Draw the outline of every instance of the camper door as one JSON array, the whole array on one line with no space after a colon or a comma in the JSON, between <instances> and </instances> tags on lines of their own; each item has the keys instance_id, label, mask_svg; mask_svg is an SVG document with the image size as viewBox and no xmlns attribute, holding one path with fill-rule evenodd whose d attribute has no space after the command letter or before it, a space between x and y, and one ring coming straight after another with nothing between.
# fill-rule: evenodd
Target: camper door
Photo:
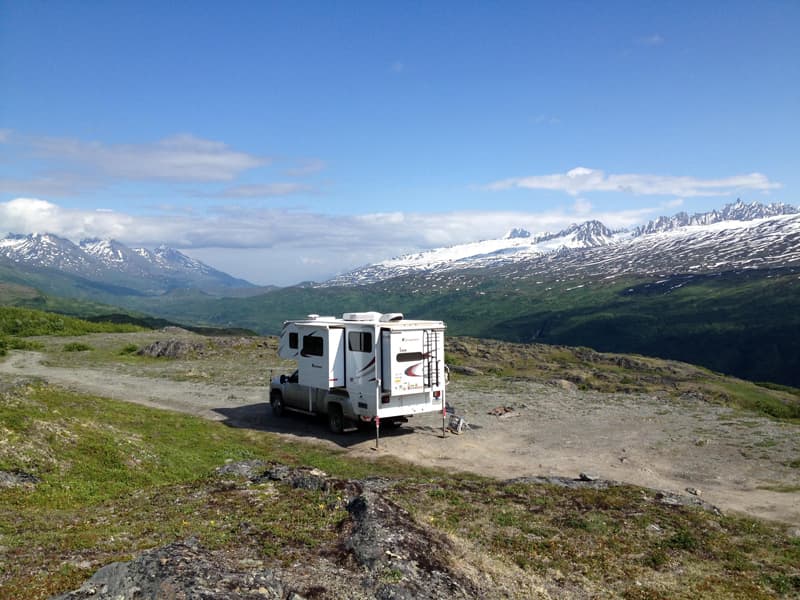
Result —
<instances>
[{"instance_id":1,"label":"camper door","mask_svg":"<svg viewBox=\"0 0 800 600\"><path fill-rule=\"evenodd\" d=\"M336 327L327 328L322 326L298 325L300 349L298 360L299 380L300 384L320 389L328 389L345 385L344 372L344 329Z\"/></svg>"},{"instance_id":2,"label":"camper door","mask_svg":"<svg viewBox=\"0 0 800 600\"><path fill-rule=\"evenodd\" d=\"M424 369L423 330L410 331L406 330L395 331L383 329L381 334L382 354L383 393L387 392L394 396L420 393L424 391Z\"/></svg>"},{"instance_id":3,"label":"camper door","mask_svg":"<svg viewBox=\"0 0 800 600\"><path fill-rule=\"evenodd\" d=\"M354 409L356 413L374 415L376 410L378 398L378 383L379 373L376 361L376 347L380 348L379 343L376 343L376 329L372 326L364 326L354 327L348 326L346 330L346 368L347 390L354 403Z\"/></svg>"}]
</instances>

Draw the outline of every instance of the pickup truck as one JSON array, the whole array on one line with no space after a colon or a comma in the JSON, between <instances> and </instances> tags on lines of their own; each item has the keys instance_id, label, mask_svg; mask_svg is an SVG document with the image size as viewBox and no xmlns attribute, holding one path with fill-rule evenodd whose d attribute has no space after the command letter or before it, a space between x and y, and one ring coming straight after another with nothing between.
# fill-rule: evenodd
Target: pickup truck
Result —
<instances>
[{"instance_id":1,"label":"pickup truck","mask_svg":"<svg viewBox=\"0 0 800 600\"><path fill-rule=\"evenodd\" d=\"M343 433L348 426L360 426L374 421L360 417L354 412L350 397L345 390L336 388L328 390L309 387L299 383L299 376L297 370L290 375L281 375L273 378L270 385L270 402L274 416L281 417L285 415L287 410L310 415L322 415L327 417L328 426L331 432L338 434ZM381 418L381 424L392 427L396 427L408 421L406 417Z\"/></svg>"}]
</instances>

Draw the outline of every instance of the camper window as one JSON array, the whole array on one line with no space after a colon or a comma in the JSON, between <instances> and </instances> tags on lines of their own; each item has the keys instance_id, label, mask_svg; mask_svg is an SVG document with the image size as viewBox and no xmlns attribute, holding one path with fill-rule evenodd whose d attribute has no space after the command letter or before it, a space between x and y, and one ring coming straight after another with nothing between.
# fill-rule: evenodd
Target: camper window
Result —
<instances>
[{"instance_id":1,"label":"camper window","mask_svg":"<svg viewBox=\"0 0 800 600\"><path fill-rule=\"evenodd\" d=\"M289 333L289 347L292 349L297 349L298 347L298 333L294 332L290 332L292 333Z\"/></svg>"},{"instance_id":2,"label":"camper window","mask_svg":"<svg viewBox=\"0 0 800 600\"><path fill-rule=\"evenodd\" d=\"M303 346L301 354L304 356L324 356L324 346L322 337L308 335L303 337Z\"/></svg>"},{"instance_id":3,"label":"camper window","mask_svg":"<svg viewBox=\"0 0 800 600\"><path fill-rule=\"evenodd\" d=\"M406 362L421 361L423 358L423 354L420 352L407 352L405 353L399 353L396 357L397 362Z\"/></svg>"},{"instance_id":4,"label":"camper window","mask_svg":"<svg viewBox=\"0 0 800 600\"><path fill-rule=\"evenodd\" d=\"M372 352L373 348L371 332L350 332L348 335L348 346L350 351L365 352Z\"/></svg>"}]
</instances>

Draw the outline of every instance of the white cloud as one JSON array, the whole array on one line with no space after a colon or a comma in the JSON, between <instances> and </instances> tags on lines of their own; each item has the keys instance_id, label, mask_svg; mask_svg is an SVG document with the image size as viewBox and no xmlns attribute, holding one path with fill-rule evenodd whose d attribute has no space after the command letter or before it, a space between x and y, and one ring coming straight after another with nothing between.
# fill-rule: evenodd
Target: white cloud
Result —
<instances>
[{"instance_id":1,"label":"white cloud","mask_svg":"<svg viewBox=\"0 0 800 600\"><path fill-rule=\"evenodd\" d=\"M486 185L484 189L495 191L514 189L530 189L562 191L575 196L591 192L620 192L638 195L666 195L686 197L707 196L723 196L738 190L748 190L767 191L780 188L780 183L772 182L764 175L760 173L743 174L719 179L699 179L694 177L644 174L607 174L603 171L584 167L577 167L565 173L550 174L500 180Z\"/></svg>"},{"instance_id":2,"label":"white cloud","mask_svg":"<svg viewBox=\"0 0 800 600\"><path fill-rule=\"evenodd\" d=\"M17 195L22 194L33 196L40 196L61 197L91 191L99 187L98 182L94 179L74 173L59 173L55 174L33 176L28 179L0 178L0 193Z\"/></svg>"},{"instance_id":3,"label":"white cloud","mask_svg":"<svg viewBox=\"0 0 800 600\"><path fill-rule=\"evenodd\" d=\"M592 210L589 204L579 198L571 209L536 213L516 211L460 211L436 214L391 212L360 215L335 215L275 208L223 207L208 213L169 211L154 215L135 215L107 210L83 210L67 208L37 198L19 198L0 204L0 232L17 233L50 232L75 241L88 237L112 238L132 246L153 247L164 242L215 267L258 283L286 285L309 279L321 280L356 267L408 252L497 237L514 227L523 227L535 233L560 230L575 222L596 218L613 228L627 227L641 223L662 208L656 207L603 213Z\"/></svg>"},{"instance_id":4,"label":"white cloud","mask_svg":"<svg viewBox=\"0 0 800 600\"><path fill-rule=\"evenodd\" d=\"M100 142L90 142L69 138L34 137L20 138L20 143L30 148L38 157L80 166L100 175L132 180L165 180L189 182L229 181L244 171L268 164L270 159L230 149L225 143L203 139L189 134L179 134L148 144L107 144Z\"/></svg>"}]
</instances>

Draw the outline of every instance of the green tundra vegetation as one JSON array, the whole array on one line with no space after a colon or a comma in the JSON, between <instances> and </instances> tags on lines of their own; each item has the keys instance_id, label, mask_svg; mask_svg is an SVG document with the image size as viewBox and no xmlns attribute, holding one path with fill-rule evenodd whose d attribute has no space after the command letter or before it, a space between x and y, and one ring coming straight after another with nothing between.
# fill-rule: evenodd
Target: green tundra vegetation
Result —
<instances>
[{"instance_id":1,"label":"green tundra vegetation","mask_svg":"<svg viewBox=\"0 0 800 600\"><path fill-rule=\"evenodd\" d=\"M537 576L567 590L629 598L757 598L796 597L800 592L800 539L791 537L782 525L685 506L671 506L654 501L653 492L625 485L604 489L572 489L529 483L510 483L464 474L415 467L386 457L360 461L310 444L289 442L273 434L230 427L186 415L72 393L44 385L6 382L0 397L0 472L29 474L36 483L0 488L0 597L41 599L76 587L102 564L128 559L138 551L194 536L205 546L285 564L312 561L320 554L340 551L337 540L348 518L340 493L297 489L275 482L224 481L214 471L229 461L254 459L319 468L332 476L351 480L378 475L388 479L387 497L411 512L421 527L445 534L460 547L462 565L480 569L493 564L492 574L507 584Z\"/></svg>"},{"instance_id":2,"label":"green tundra vegetation","mask_svg":"<svg viewBox=\"0 0 800 600\"><path fill-rule=\"evenodd\" d=\"M127 323L119 324L103 322L92 322L77 318L38 310L15 307L0 306L0 356L5 354L9 348L18 349L33 349L37 347L36 343L28 341L22 338L37 336L78 336L93 333L119 333L141 331L141 327Z\"/></svg>"}]
</instances>

